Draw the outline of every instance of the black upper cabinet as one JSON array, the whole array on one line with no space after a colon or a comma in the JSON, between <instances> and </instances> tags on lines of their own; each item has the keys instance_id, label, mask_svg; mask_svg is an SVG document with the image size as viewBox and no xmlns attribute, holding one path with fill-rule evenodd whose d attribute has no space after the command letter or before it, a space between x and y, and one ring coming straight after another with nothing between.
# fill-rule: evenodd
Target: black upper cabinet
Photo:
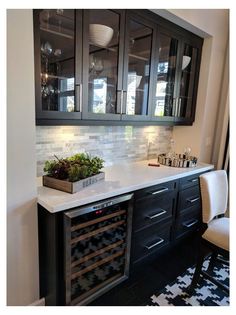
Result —
<instances>
[{"instance_id":1,"label":"black upper cabinet","mask_svg":"<svg viewBox=\"0 0 236 315\"><path fill-rule=\"evenodd\" d=\"M36 117L37 124L83 124L96 123L125 124L129 123L158 124L179 124L186 125L191 124L194 120L201 55L202 39L192 34L146 10L137 10L93 9L83 10L61 9L46 9L42 10L34 10L35 73Z\"/></svg>"},{"instance_id":2,"label":"black upper cabinet","mask_svg":"<svg viewBox=\"0 0 236 315\"><path fill-rule=\"evenodd\" d=\"M83 71L83 91L82 96L83 102L82 119L105 120L120 120L121 116L121 96L122 86L123 66L124 34L125 14L125 10L110 10L92 9L83 11Z\"/></svg>"},{"instance_id":3,"label":"black upper cabinet","mask_svg":"<svg viewBox=\"0 0 236 315\"><path fill-rule=\"evenodd\" d=\"M202 47L201 43L202 42L184 39L181 41L180 52L180 62L178 82L178 92L176 98L174 110L175 122L181 124L190 124L194 121L197 95L199 74L201 58L201 51Z\"/></svg>"},{"instance_id":4,"label":"black upper cabinet","mask_svg":"<svg viewBox=\"0 0 236 315\"><path fill-rule=\"evenodd\" d=\"M155 91L155 97L152 115L152 120L159 121L173 122L175 124L190 124L194 121L197 89L200 65L202 41L190 39L189 40L177 33L163 28L159 26L157 33L156 57L155 78L156 85L154 89Z\"/></svg>"},{"instance_id":5,"label":"black upper cabinet","mask_svg":"<svg viewBox=\"0 0 236 315\"><path fill-rule=\"evenodd\" d=\"M34 10L34 29L35 51L35 84L36 106L36 119L81 119L81 97L78 89L81 85L82 73L82 52L81 48L82 36L82 10L60 9L47 9L43 10Z\"/></svg>"},{"instance_id":6,"label":"black upper cabinet","mask_svg":"<svg viewBox=\"0 0 236 315\"><path fill-rule=\"evenodd\" d=\"M152 93L153 72L154 62L154 52L156 33L155 24L142 17L140 17L129 11L127 11L126 18L125 40L124 63L123 85L122 94L122 120L141 120L143 121L150 120L151 115Z\"/></svg>"},{"instance_id":7,"label":"black upper cabinet","mask_svg":"<svg viewBox=\"0 0 236 315\"><path fill-rule=\"evenodd\" d=\"M178 65L180 42L180 38L174 35L173 32L158 27L157 34L157 41L155 53L155 66L154 89L155 92L154 99L152 116L152 120L159 121L166 120L164 121L174 122L175 118L175 114L174 109L175 104L178 93L178 74L179 72Z\"/></svg>"}]
</instances>

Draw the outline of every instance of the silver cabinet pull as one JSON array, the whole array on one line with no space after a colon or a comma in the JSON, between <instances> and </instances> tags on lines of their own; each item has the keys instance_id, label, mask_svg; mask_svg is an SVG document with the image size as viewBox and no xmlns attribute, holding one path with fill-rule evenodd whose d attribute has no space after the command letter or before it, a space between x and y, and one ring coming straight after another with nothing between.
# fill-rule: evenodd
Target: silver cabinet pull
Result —
<instances>
[{"instance_id":1,"label":"silver cabinet pull","mask_svg":"<svg viewBox=\"0 0 236 315\"><path fill-rule=\"evenodd\" d=\"M176 106L176 98L173 98L173 102L172 111L172 116L175 116Z\"/></svg>"},{"instance_id":2,"label":"silver cabinet pull","mask_svg":"<svg viewBox=\"0 0 236 315\"><path fill-rule=\"evenodd\" d=\"M121 114L122 103L123 99L123 90L119 90L118 92L117 90L117 101L116 99L117 103L117 114Z\"/></svg>"},{"instance_id":3,"label":"silver cabinet pull","mask_svg":"<svg viewBox=\"0 0 236 315\"><path fill-rule=\"evenodd\" d=\"M195 179L190 179L187 181L191 182L195 182L198 181L198 178L193 178Z\"/></svg>"},{"instance_id":4,"label":"silver cabinet pull","mask_svg":"<svg viewBox=\"0 0 236 315\"><path fill-rule=\"evenodd\" d=\"M75 111L78 112L82 112L82 84L79 84L75 86Z\"/></svg>"},{"instance_id":5,"label":"silver cabinet pull","mask_svg":"<svg viewBox=\"0 0 236 315\"><path fill-rule=\"evenodd\" d=\"M169 188L163 188L161 189L153 192L149 192L149 194L156 195L156 194L160 194L161 193L169 190Z\"/></svg>"},{"instance_id":6,"label":"silver cabinet pull","mask_svg":"<svg viewBox=\"0 0 236 315\"><path fill-rule=\"evenodd\" d=\"M199 200L200 198L201 197L197 197L192 199L187 199L188 202L193 203Z\"/></svg>"},{"instance_id":7,"label":"silver cabinet pull","mask_svg":"<svg viewBox=\"0 0 236 315\"><path fill-rule=\"evenodd\" d=\"M122 97L122 101L121 114L126 114L126 110L127 100L127 91L123 91Z\"/></svg>"},{"instance_id":8,"label":"silver cabinet pull","mask_svg":"<svg viewBox=\"0 0 236 315\"><path fill-rule=\"evenodd\" d=\"M180 117L181 108L181 104L182 100L181 98L178 98L178 106L177 117Z\"/></svg>"},{"instance_id":9,"label":"silver cabinet pull","mask_svg":"<svg viewBox=\"0 0 236 315\"><path fill-rule=\"evenodd\" d=\"M156 242L148 246L149 245L145 245L145 248L149 250L155 247L164 242L164 239L160 238L158 238L160 239Z\"/></svg>"},{"instance_id":10,"label":"silver cabinet pull","mask_svg":"<svg viewBox=\"0 0 236 315\"><path fill-rule=\"evenodd\" d=\"M163 209L161 209L161 211L155 214L151 215L147 215L147 218L151 220L153 220L153 219L162 215L166 213L167 211Z\"/></svg>"},{"instance_id":11,"label":"silver cabinet pull","mask_svg":"<svg viewBox=\"0 0 236 315\"><path fill-rule=\"evenodd\" d=\"M183 223L183 226L187 227L188 228L189 228L198 223L198 221L196 218L195 220L189 223Z\"/></svg>"}]
</instances>

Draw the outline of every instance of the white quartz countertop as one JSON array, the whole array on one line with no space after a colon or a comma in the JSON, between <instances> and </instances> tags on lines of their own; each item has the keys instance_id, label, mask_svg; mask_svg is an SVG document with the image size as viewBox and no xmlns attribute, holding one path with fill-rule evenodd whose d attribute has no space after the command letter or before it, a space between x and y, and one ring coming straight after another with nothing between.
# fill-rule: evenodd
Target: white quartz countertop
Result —
<instances>
[{"instance_id":1,"label":"white quartz countertop","mask_svg":"<svg viewBox=\"0 0 236 315\"><path fill-rule=\"evenodd\" d=\"M199 163L195 168L179 168L163 166L157 167L148 166L148 163L156 163L156 159L154 160L147 160L138 162L117 164L103 169L105 173L105 181L102 181L85 188L80 192L72 194L42 186L42 177L38 178L38 203L52 213L53 213L69 209L74 207L81 206L94 202L130 192L161 183L206 171L214 168L214 166L209 164Z\"/></svg>"}]
</instances>

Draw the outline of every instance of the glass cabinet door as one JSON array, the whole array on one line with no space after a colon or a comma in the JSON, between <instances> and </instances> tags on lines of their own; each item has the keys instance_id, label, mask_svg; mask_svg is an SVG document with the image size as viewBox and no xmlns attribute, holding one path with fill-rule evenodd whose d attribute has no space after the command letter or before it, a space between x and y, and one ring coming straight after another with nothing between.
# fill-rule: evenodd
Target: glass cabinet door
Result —
<instances>
[{"instance_id":1,"label":"glass cabinet door","mask_svg":"<svg viewBox=\"0 0 236 315\"><path fill-rule=\"evenodd\" d=\"M71 9L46 9L35 12L35 40L36 44L35 49L35 61L37 65L36 78L37 85L36 90L36 98L38 105L38 113L40 117L47 118L72 118L69 113L73 113L79 111L78 105L80 100L75 98L76 90L75 86L79 84L81 80L80 75L81 67L76 57L77 52L75 43L81 29L76 29L75 18L79 13ZM80 24L77 24L77 28L79 28ZM77 65L77 70L75 70Z\"/></svg>"},{"instance_id":2,"label":"glass cabinet door","mask_svg":"<svg viewBox=\"0 0 236 315\"><path fill-rule=\"evenodd\" d=\"M91 9L93 10L84 10L84 38L83 63L84 67L83 80L83 101L84 105L83 110L83 118L92 119L100 119L104 120L109 119L120 119L120 96L119 91L121 90L122 78L122 59L123 57L121 44L122 28L124 28L123 11L115 10Z\"/></svg>"},{"instance_id":3,"label":"glass cabinet door","mask_svg":"<svg viewBox=\"0 0 236 315\"><path fill-rule=\"evenodd\" d=\"M193 109L192 103L193 103L195 84L196 70L198 51L198 49L192 46L185 43L183 49L183 53L181 59L181 74L179 92L176 109L176 117L191 118L192 113Z\"/></svg>"},{"instance_id":4,"label":"glass cabinet door","mask_svg":"<svg viewBox=\"0 0 236 315\"><path fill-rule=\"evenodd\" d=\"M158 53L158 64L156 68L155 75L156 81L155 94L155 98L153 116L156 118L165 116L166 117L171 117L175 116L176 88L177 90L176 81L176 76L177 56L179 41L176 39L166 34L162 33L158 33Z\"/></svg>"},{"instance_id":5,"label":"glass cabinet door","mask_svg":"<svg viewBox=\"0 0 236 315\"><path fill-rule=\"evenodd\" d=\"M127 16L126 25L126 33L125 62L124 67L125 67L123 84L122 107L122 119L129 120L144 120L150 118L150 104L151 92L150 88L151 72L151 65L154 45L153 41L154 37L154 27L142 19L133 18L131 14Z\"/></svg>"}]
</instances>

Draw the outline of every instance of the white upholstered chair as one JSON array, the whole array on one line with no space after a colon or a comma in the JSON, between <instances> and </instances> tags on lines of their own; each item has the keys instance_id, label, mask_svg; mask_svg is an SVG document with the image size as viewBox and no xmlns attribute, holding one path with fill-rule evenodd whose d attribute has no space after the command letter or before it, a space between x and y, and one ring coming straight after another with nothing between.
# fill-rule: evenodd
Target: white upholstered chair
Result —
<instances>
[{"instance_id":1,"label":"white upholstered chair","mask_svg":"<svg viewBox=\"0 0 236 315\"><path fill-rule=\"evenodd\" d=\"M228 183L226 170L218 170L216 171L209 172L200 176L200 187L202 206L202 220L205 227L204 232L201 236L200 248L198 260L192 282L188 289L188 293L192 294L201 276L205 277L212 282L223 289L228 292L229 288L210 276L209 271L213 269L216 260L220 260L224 263L228 263L226 261L219 258L218 254L228 258L229 256L229 218L223 217L227 209L228 199ZM205 257L210 251L211 257L207 271L202 271L202 267Z\"/></svg>"}]
</instances>

